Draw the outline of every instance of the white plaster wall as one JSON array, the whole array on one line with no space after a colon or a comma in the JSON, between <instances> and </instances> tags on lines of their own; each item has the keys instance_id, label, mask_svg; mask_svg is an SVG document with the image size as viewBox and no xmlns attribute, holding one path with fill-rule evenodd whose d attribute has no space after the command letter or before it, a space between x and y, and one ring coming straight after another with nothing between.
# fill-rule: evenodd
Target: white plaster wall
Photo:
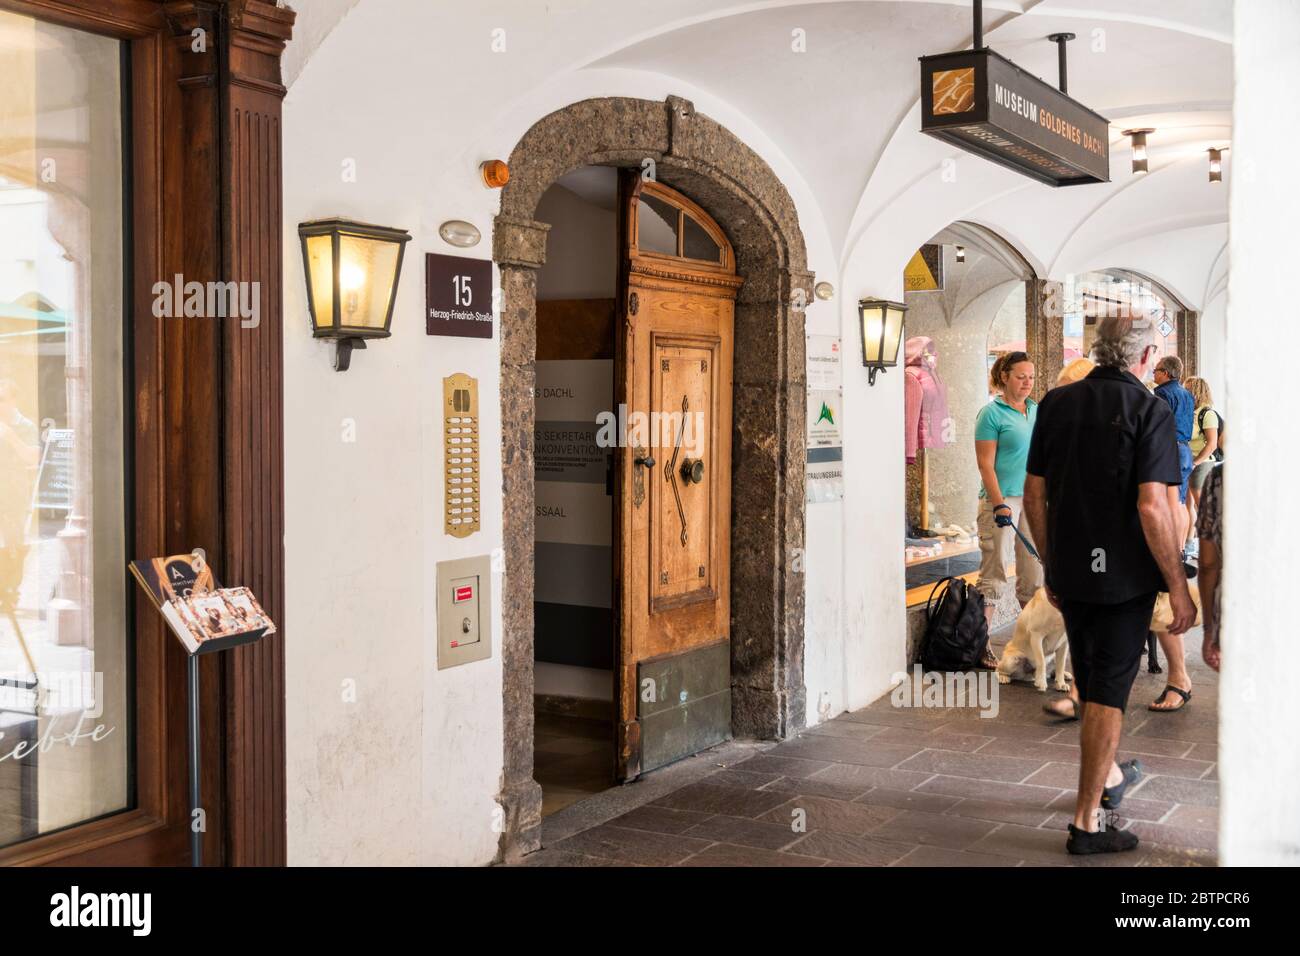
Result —
<instances>
[{"instance_id":1,"label":"white plaster wall","mask_svg":"<svg viewBox=\"0 0 1300 956\"><path fill-rule=\"evenodd\" d=\"M1300 220L1300 192L1295 189L1295 158L1300 141L1293 123L1278 123L1279 107L1300 100L1300 60L1294 56L1293 39L1300 30L1300 7L1289 0L1254 0L1235 6L1237 48L1233 155L1239 171L1251 169L1231 182L1231 257L1226 348L1227 404L1231 464L1225 465L1225 591L1222 680L1220 686L1220 854L1226 865L1296 865L1300 858L1300 753L1293 740L1300 713L1291 667L1278 665L1292 656L1296 626L1293 597L1282 576L1291 563L1288 537L1278 532L1300 522L1300 503L1293 488L1300 465L1300 446L1290 439L1295 403L1279 399L1277 376L1259 373L1260 342L1275 356L1300 355L1300 329L1286 305L1294 301L1297 241L1293 224Z\"/></svg>"},{"instance_id":2,"label":"white plaster wall","mask_svg":"<svg viewBox=\"0 0 1300 956\"><path fill-rule=\"evenodd\" d=\"M285 103L284 140L287 639L287 723L290 863L484 863L495 854L494 797L501 783L501 658L438 672L435 661L434 571L437 560L492 552L501 546L500 498L485 496L482 531L463 542L442 535L438 407L442 377L460 371L479 377L483 449L499 448L498 343L423 335L423 254L454 251L437 237L437 225L449 218L470 219L485 235L474 256L490 257L491 220L500 196L480 186L476 168L484 158L504 158L531 124L555 109L591 96L687 97L756 150L788 187L799 213L811 269L837 288L834 299L809 306L808 331L841 335L844 345L845 499L807 507L805 672L809 723L867 704L884 692L905 658L902 554L903 468L902 374L894 369L870 387L860 366L856 303L863 296L902 297L902 267L918 246L955 219L986 224L1016 246L1042 277L1061 278L1079 262L1135 238L1124 214L1110 226L1070 237L1092 213L1100 187L1053 191L920 135L917 111L881 119L882 129L897 122L844 237L830 235L812 187L777 144L789 130L763 130L724 95L648 69L582 68L631 40L626 4L512 4L507 18L496 5L434 4L420 0L367 0L350 9L297 74ZM331 213L412 229L390 340L359 353L345 376L331 371L329 346L310 339L295 225ZM644 36L701 11L701 0L660 0ZM1191 214L1153 221L1185 233L1213 223L1213 205L1201 203ZM484 488L500 487L499 457L486 454ZM490 53L491 31L506 24L506 53ZM500 577L490 617L500 633ZM1151 205L1169 201L1164 187L1147 191ZM344 680L356 681L356 703L342 698ZM794 136L807 137L809 124L793 116ZM348 419L356 425L356 442L341 440ZM348 159L355 160L355 183L341 176ZM1168 181L1191 183L1192 167ZM351 0L333 0L340 15Z\"/></svg>"},{"instance_id":3,"label":"white plaster wall","mask_svg":"<svg viewBox=\"0 0 1300 956\"><path fill-rule=\"evenodd\" d=\"M615 211L591 204L562 186L553 186L543 194L536 213L537 219L553 226L547 237L547 263L537 274L537 300L568 299L615 298L617 282L617 232Z\"/></svg>"},{"instance_id":4,"label":"white plaster wall","mask_svg":"<svg viewBox=\"0 0 1300 956\"><path fill-rule=\"evenodd\" d=\"M724 102L667 77L626 71L555 72L619 29L615 16L594 16L565 30L548 30L540 7L513 17L509 40L518 54L486 54L491 15L407 0L360 4L330 33L291 87L284 109L286 532L286 712L289 862L293 864L481 864L492 860L498 843L493 821L502 768L501 656L440 672L436 667L434 573L439 560L500 551L501 497L484 494L481 532L463 541L443 535L439 408L442 377L462 371L479 379L483 489L500 488L500 430L497 336L491 342L424 336L424 253L455 251L436 236L442 220L465 218L481 228L485 240L469 254L487 259L499 193L482 188L476 167L484 158L505 157L527 128L552 110L591 96L628 95L660 100L671 93L686 96L762 154L789 188L798 207L813 269L833 271L830 244L808 187L765 136ZM311 339L296 224L332 214L408 228L412 232L395 307L392 338L355 354L347 374L332 371L330 345ZM832 714L844 709L837 620L811 611L809 700L827 697ZM810 526L807 558L818 574L809 607L827 605L839 587L839 523L831 505ZM430 59L428 37L475 34L484 37L483 45L452 44ZM494 640L500 632L502 580L496 574L491 616ZM832 305L817 303L808 310L810 326L832 313ZM356 77L384 75L384 96ZM475 75L473 96L454 78ZM399 35L390 30L394 20L408 25ZM342 440L354 424L356 441ZM356 181L344 179L350 161ZM354 685L355 703L343 696Z\"/></svg>"}]
</instances>

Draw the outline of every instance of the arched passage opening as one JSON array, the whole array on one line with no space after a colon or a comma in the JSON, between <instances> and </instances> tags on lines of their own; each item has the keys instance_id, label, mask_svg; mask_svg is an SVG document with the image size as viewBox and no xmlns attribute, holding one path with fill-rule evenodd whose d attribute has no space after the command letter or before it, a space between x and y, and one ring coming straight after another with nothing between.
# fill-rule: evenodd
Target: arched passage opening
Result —
<instances>
[{"instance_id":1,"label":"arched passage opening","mask_svg":"<svg viewBox=\"0 0 1300 956\"><path fill-rule=\"evenodd\" d=\"M1067 330L1080 337L1084 343L1084 355L1090 347L1096 318L1110 310L1122 309L1148 317L1154 325L1154 339L1161 355L1176 355L1183 361L1185 376L1198 375L1200 313L1189 307L1181 297L1164 283L1148 274L1128 268L1111 267L1072 276L1065 297L1065 319Z\"/></svg>"},{"instance_id":2,"label":"arched passage opening","mask_svg":"<svg viewBox=\"0 0 1300 956\"><path fill-rule=\"evenodd\" d=\"M804 539L805 405L804 319L800 304L811 300L812 278L793 200L769 166L737 137L678 97L662 103L628 98L602 98L578 102L545 117L526 132L509 157L511 172L494 225L493 256L500 269L504 576L502 638L504 744L501 854L512 857L540 846L541 793L533 778L535 461L534 457L538 271L546 261L548 224L537 221L536 212L545 191L566 173L587 165L637 169L689 197L721 227L734 252L736 274L743 279L734 307L730 472L730 726L734 735L782 739L804 724L804 588L801 559Z\"/></svg>"},{"instance_id":3,"label":"arched passage opening","mask_svg":"<svg viewBox=\"0 0 1300 956\"><path fill-rule=\"evenodd\" d=\"M990 400L989 370L1000 354L1026 352L1036 367L1035 399L1054 383L1064 362L1077 353L1078 344L1065 339L1060 316L1047 305L1057 289L1038 275L1033 265L1013 244L992 229L974 222L956 221L938 232L916 254L906 269L905 418L906 517L905 576L908 609L908 661L916 660L923 626L925 601L936 583L949 576L976 577L981 562L976 523L981 479L974 459L973 428L978 411ZM1009 592L999 605L995 625L1014 616L1016 605Z\"/></svg>"}]
</instances>

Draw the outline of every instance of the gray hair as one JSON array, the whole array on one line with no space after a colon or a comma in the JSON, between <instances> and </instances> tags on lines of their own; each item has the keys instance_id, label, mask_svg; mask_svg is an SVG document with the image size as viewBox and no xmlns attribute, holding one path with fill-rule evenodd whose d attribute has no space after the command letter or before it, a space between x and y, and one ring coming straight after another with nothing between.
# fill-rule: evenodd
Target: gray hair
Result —
<instances>
[{"instance_id":1,"label":"gray hair","mask_svg":"<svg viewBox=\"0 0 1300 956\"><path fill-rule=\"evenodd\" d=\"M1091 357L1099 366L1126 369L1138 363L1151 341L1149 319L1135 319L1130 316L1105 316L1098 322L1096 337L1091 350Z\"/></svg>"},{"instance_id":2,"label":"gray hair","mask_svg":"<svg viewBox=\"0 0 1300 956\"><path fill-rule=\"evenodd\" d=\"M1156 369L1163 372L1172 380L1177 381L1182 378L1183 370L1183 364L1181 359L1175 355L1166 355L1157 364Z\"/></svg>"}]
</instances>

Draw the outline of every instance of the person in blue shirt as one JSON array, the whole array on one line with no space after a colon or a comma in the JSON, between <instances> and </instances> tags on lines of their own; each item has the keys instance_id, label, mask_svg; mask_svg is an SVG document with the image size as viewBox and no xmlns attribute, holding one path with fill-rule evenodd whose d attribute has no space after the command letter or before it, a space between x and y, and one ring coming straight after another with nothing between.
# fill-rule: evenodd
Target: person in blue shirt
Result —
<instances>
[{"instance_id":1,"label":"person in blue shirt","mask_svg":"<svg viewBox=\"0 0 1300 956\"><path fill-rule=\"evenodd\" d=\"M984 596L986 620L991 621L996 601L1010 584L1005 563L1009 552L1014 546L1017 596L1022 609L1042 584L1041 565L1011 528L1018 524L1025 538L1033 541L1026 525L1021 524L1023 493L1030 440L1036 419L1037 403L1030 396L1034 387L1035 367L1025 352L1015 351L999 356L990 373L990 386L994 396L977 414L974 429L976 460L981 479L977 525L982 560L975 588Z\"/></svg>"},{"instance_id":2,"label":"person in blue shirt","mask_svg":"<svg viewBox=\"0 0 1300 956\"><path fill-rule=\"evenodd\" d=\"M1174 414L1174 418L1179 460L1183 481L1176 491L1178 504L1183 507L1175 508L1175 517L1180 545L1186 541L1190 519L1187 514L1185 505L1194 458L1190 446L1193 433L1195 412L1195 400L1189 391L1182 385L1183 363L1176 355L1168 355L1159 360L1153 374L1156 383L1155 394L1169 405Z\"/></svg>"}]
</instances>

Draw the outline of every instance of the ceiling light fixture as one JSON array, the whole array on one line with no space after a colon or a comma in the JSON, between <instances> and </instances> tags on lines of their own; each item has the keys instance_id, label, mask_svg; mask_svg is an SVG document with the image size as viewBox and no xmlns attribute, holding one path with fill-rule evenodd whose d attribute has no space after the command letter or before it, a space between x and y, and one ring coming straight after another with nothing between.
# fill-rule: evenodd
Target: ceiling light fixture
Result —
<instances>
[{"instance_id":1,"label":"ceiling light fixture","mask_svg":"<svg viewBox=\"0 0 1300 956\"><path fill-rule=\"evenodd\" d=\"M1131 142L1132 172L1136 174L1143 174L1148 172L1147 135L1156 131L1152 128L1136 128L1123 131L1123 135L1130 137Z\"/></svg>"},{"instance_id":2,"label":"ceiling light fixture","mask_svg":"<svg viewBox=\"0 0 1300 956\"><path fill-rule=\"evenodd\" d=\"M1208 149L1209 159L1209 174L1208 181L1212 183L1218 182L1222 182L1222 153L1228 149L1228 147L1212 147Z\"/></svg>"}]
</instances>

